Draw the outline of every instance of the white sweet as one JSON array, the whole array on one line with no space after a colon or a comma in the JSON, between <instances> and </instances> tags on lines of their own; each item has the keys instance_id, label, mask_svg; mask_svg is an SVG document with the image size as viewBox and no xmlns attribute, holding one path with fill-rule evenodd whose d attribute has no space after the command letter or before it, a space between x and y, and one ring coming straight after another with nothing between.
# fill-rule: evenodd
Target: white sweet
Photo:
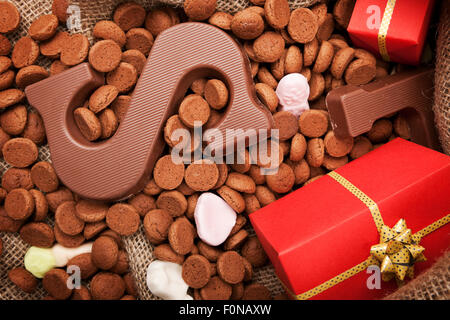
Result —
<instances>
[{"instance_id":1,"label":"white sweet","mask_svg":"<svg viewBox=\"0 0 450 320\"><path fill-rule=\"evenodd\" d=\"M204 193L198 198L194 214L197 230L199 238L209 245L213 246L217 246L223 243L229 235L236 222L236 212L220 197L212 193Z\"/></svg>"},{"instance_id":2,"label":"white sweet","mask_svg":"<svg viewBox=\"0 0 450 320\"><path fill-rule=\"evenodd\" d=\"M308 99L310 92L309 85L307 79L302 74L296 73L292 73L285 76L280 80L276 90L277 95L281 106L280 111L288 111L298 117L305 111L309 109Z\"/></svg>"},{"instance_id":3,"label":"white sweet","mask_svg":"<svg viewBox=\"0 0 450 320\"><path fill-rule=\"evenodd\" d=\"M188 286L184 281L182 277L182 267L178 264L159 260L155 260L147 267L147 285L150 291L155 295L165 300L194 300L191 296L187 294Z\"/></svg>"},{"instance_id":4,"label":"white sweet","mask_svg":"<svg viewBox=\"0 0 450 320\"><path fill-rule=\"evenodd\" d=\"M52 250L55 260L56 267L61 267L66 266L69 260L81 254L85 253L89 253L92 251L92 247L93 243L89 242L75 248L68 248L64 247L59 244L53 245Z\"/></svg>"}]
</instances>

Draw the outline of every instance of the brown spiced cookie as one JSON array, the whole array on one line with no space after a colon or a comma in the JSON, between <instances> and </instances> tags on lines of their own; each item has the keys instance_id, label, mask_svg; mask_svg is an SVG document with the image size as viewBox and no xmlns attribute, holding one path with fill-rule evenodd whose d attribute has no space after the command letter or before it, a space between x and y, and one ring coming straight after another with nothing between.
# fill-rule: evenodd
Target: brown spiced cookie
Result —
<instances>
[{"instance_id":1,"label":"brown spiced cookie","mask_svg":"<svg viewBox=\"0 0 450 320\"><path fill-rule=\"evenodd\" d=\"M156 8L149 11L146 18L145 23L145 28L155 37L159 35L163 31L169 28L179 21L179 19L175 11L171 8Z\"/></svg>"},{"instance_id":2,"label":"brown spiced cookie","mask_svg":"<svg viewBox=\"0 0 450 320\"><path fill-rule=\"evenodd\" d=\"M316 37L320 41L324 41L329 40L330 37L334 30L335 24L333 16L331 13L327 13L324 20L323 21L319 26Z\"/></svg>"},{"instance_id":3,"label":"brown spiced cookie","mask_svg":"<svg viewBox=\"0 0 450 320\"><path fill-rule=\"evenodd\" d=\"M1 181L1 186L6 190L4 191L10 192L14 189L18 188L22 188L28 190L30 190L34 185L31 178L31 174L29 169L25 168L9 168L3 175Z\"/></svg>"},{"instance_id":4,"label":"brown spiced cookie","mask_svg":"<svg viewBox=\"0 0 450 320\"><path fill-rule=\"evenodd\" d=\"M258 239L254 236L253 237L249 237L248 239L243 246L241 252L242 256L248 260L254 268L255 267L260 267L266 264L267 260L267 256Z\"/></svg>"},{"instance_id":5,"label":"brown spiced cookie","mask_svg":"<svg viewBox=\"0 0 450 320\"><path fill-rule=\"evenodd\" d=\"M185 174L184 163L177 164L172 161L172 158L169 154L160 158L155 165L153 172L154 179L156 184L161 188L167 190L172 190L176 188L180 185L183 180Z\"/></svg>"},{"instance_id":6,"label":"brown spiced cookie","mask_svg":"<svg viewBox=\"0 0 450 320\"><path fill-rule=\"evenodd\" d=\"M55 222L58 226L62 232L63 232L67 235L74 236L82 232L85 224L83 220L79 219L76 213L75 204L77 204L73 201L67 201L60 204L56 210L55 215Z\"/></svg>"},{"instance_id":7,"label":"brown spiced cookie","mask_svg":"<svg viewBox=\"0 0 450 320\"><path fill-rule=\"evenodd\" d=\"M98 221L100 222L86 223L85 227L83 231L83 236L88 240L92 239L93 238L106 229L107 227L106 223L103 221Z\"/></svg>"},{"instance_id":8,"label":"brown spiced cookie","mask_svg":"<svg viewBox=\"0 0 450 320\"><path fill-rule=\"evenodd\" d=\"M99 113L99 120L101 125L102 131L102 133L100 137L102 139L107 139L114 135L119 125L117 117L114 112L110 109L105 109Z\"/></svg>"},{"instance_id":9,"label":"brown spiced cookie","mask_svg":"<svg viewBox=\"0 0 450 320\"><path fill-rule=\"evenodd\" d=\"M207 285L200 289L200 294L203 300L226 300L230 299L232 292L232 286L228 284L221 279L217 276L213 276L210 280Z\"/></svg>"},{"instance_id":10,"label":"brown spiced cookie","mask_svg":"<svg viewBox=\"0 0 450 320\"><path fill-rule=\"evenodd\" d=\"M124 46L126 42L126 37L124 32L115 22L107 20L103 20L96 23L93 30L93 34L95 38L106 40L112 40L116 42L120 47Z\"/></svg>"},{"instance_id":11,"label":"brown spiced cookie","mask_svg":"<svg viewBox=\"0 0 450 320\"><path fill-rule=\"evenodd\" d=\"M145 234L152 244L158 244L162 242L167 239L168 234L170 226L173 222L172 216L166 211L161 209L155 209L148 212L144 218L143 223Z\"/></svg>"},{"instance_id":12,"label":"brown spiced cookie","mask_svg":"<svg viewBox=\"0 0 450 320\"><path fill-rule=\"evenodd\" d=\"M92 300L92 298L90 292L88 288L82 285L78 288L76 286L73 290L73 291L72 295L70 299L73 300Z\"/></svg>"},{"instance_id":13,"label":"brown spiced cookie","mask_svg":"<svg viewBox=\"0 0 450 320\"><path fill-rule=\"evenodd\" d=\"M119 300L123 295L125 291L125 283L122 278L122 277L114 273L108 272L101 272L96 274L93 278L90 283L91 292L93 300Z\"/></svg>"},{"instance_id":14,"label":"brown spiced cookie","mask_svg":"<svg viewBox=\"0 0 450 320\"><path fill-rule=\"evenodd\" d=\"M308 98L308 101L313 101L321 97L325 89L325 80L322 74L323 73L318 73L312 72L311 77L309 81L310 89L310 94Z\"/></svg>"},{"instance_id":15,"label":"brown spiced cookie","mask_svg":"<svg viewBox=\"0 0 450 320\"><path fill-rule=\"evenodd\" d=\"M345 80L347 84L352 85L360 85L367 84L375 78L376 72L376 67L370 60L362 59L356 59L349 64L345 72Z\"/></svg>"},{"instance_id":16,"label":"brown spiced cookie","mask_svg":"<svg viewBox=\"0 0 450 320\"><path fill-rule=\"evenodd\" d=\"M67 235L61 231L57 225L55 223L54 229L54 233L56 242L65 247L70 248L76 248L78 247L85 242L85 239L83 234L81 233L77 235L73 236Z\"/></svg>"},{"instance_id":17,"label":"brown spiced cookie","mask_svg":"<svg viewBox=\"0 0 450 320\"><path fill-rule=\"evenodd\" d=\"M118 254L118 258L116 264L109 270L112 272L121 275L125 273L129 270L129 265L127 252L124 250L119 250Z\"/></svg>"},{"instance_id":18,"label":"brown spiced cookie","mask_svg":"<svg viewBox=\"0 0 450 320\"><path fill-rule=\"evenodd\" d=\"M393 129L392 122L387 119L378 119L380 120L375 121L371 129L367 134L367 136L371 142L375 144L378 143L385 142L391 136Z\"/></svg>"},{"instance_id":19,"label":"brown spiced cookie","mask_svg":"<svg viewBox=\"0 0 450 320\"><path fill-rule=\"evenodd\" d=\"M8 38L3 35L4 34L0 34L0 55L7 55L11 52L12 46Z\"/></svg>"},{"instance_id":20,"label":"brown spiced cookie","mask_svg":"<svg viewBox=\"0 0 450 320\"><path fill-rule=\"evenodd\" d=\"M198 21L202 21L207 19L215 12L216 8L216 0L185 0L183 6L186 14L191 20Z\"/></svg>"},{"instance_id":21,"label":"brown spiced cookie","mask_svg":"<svg viewBox=\"0 0 450 320\"><path fill-rule=\"evenodd\" d=\"M279 167L277 172L270 174L266 176L266 182L268 187L273 191L277 193L285 193L289 192L292 188L294 184L295 180L295 176L293 171L289 165L282 163Z\"/></svg>"},{"instance_id":22,"label":"brown spiced cookie","mask_svg":"<svg viewBox=\"0 0 450 320\"><path fill-rule=\"evenodd\" d=\"M126 35L126 47L128 50L133 49L140 51L144 56L148 55L153 45L154 39L152 33L146 29L142 28L133 28L128 31Z\"/></svg>"},{"instance_id":23,"label":"brown spiced cookie","mask_svg":"<svg viewBox=\"0 0 450 320\"><path fill-rule=\"evenodd\" d=\"M45 56L50 58L55 59L59 58L63 46L65 42L69 40L70 36L67 32L63 31L58 31L54 37L48 40L41 43L40 42L40 46L41 54Z\"/></svg>"},{"instance_id":24,"label":"brown spiced cookie","mask_svg":"<svg viewBox=\"0 0 450 320\"><path fill-rule=\"evenodd\" d=\"M36 289L38 282L37 280L30 272L23 268L19 267L20 268L16 268L9 270L8 274L8 278L19 288L23 291L27 293L32 293Z\"/></svg>"},{"instance_id":25,"label":"brown spiced cookie","mask_svg":"<svg viewBox=\"0 0 450 320\"><path fill-rule=\"evenodd\" d=\"M325 154L322 166L324 167L328 170L333 171L342 166L348 163L348 158L346 155L342 157L333 157L327 154Z\"/></svg>"},{"instance_id":26,"label":"brown spiced cookie","mask_svg":"<svg viewBox=\"0 0 450 320\"><path fill-rule=\"evenodd\" d=\"M217 192L222 198L224 200L238 213L242 213L245 209L245 201L242 195L238 192L234 190L229 187L224 185L218 189L217 188Z\"/></svg>"},{"instance_id":27,"label":"brown spiced cookie","mask_svg":"<svg viewBox=\"0 0 450 320\"><path fill-rule=\"evenodd\" d=\"M218 258L222 253L222 252L223 251L216 247L210 246L202 241L198 241L197 246L200 254L206 258L211 262L216 262Z\"/></svg>"},{"instance_id":28,"label":"brown spiced cookie","mask_svg":"<svg viewBox=\"0 0 450 320\"><path fill-rule=\"evenodd\" d=\"M260 61L269 63L277 61L283 55L284 51L285 43L283 39L280 34L271 31L267 31L260 36L254 41L253 45L253 49L255 53L256 58Z\"/></svg>"},{"instance_id":29,"label":"brown spiced cookie","mask_svg":"<svg viewBox=\"0 0 450 320\"><path fill-rule=\"evenodd\" d=\"M347 28L350 21L350 20L356 0L338 0L335 5L333 9L333 14L336 21L339 25L345 29Z\"/></svg>"},{"instance_id":30,"label":"brown spiced cookie","mask_svg":"<svg viewBox=\"0 0 450 320\"><path fill-rule=\"evenodd\" d=\"M18 232L20 228L24 223L26 221L22 220L15 220L9 217L5 210L1 205L0 207L0 231L9 232Z\"/></svg>"},{"instance_id":31,"label":"brown spiced cookie","mask_svg":"<svg viewBox=\"0 0 450 320\"><path fill-rule=\"evenodd\" d=\"M88 55L90 46L89 41L85 35L79 34L74 34L64 41L62 47L60 57L61 62L69 66L73 66L78 64L84 61Z\"/></svg>"},{"instance_id":32,"label":"brown spiced cookie","mask_svg":"<svg viewBox=\"0 0 450 320\"><path fill-rule=\"evenodd\" d=\"M66 23L68 16L67 10L69 6L69 1L67 0L53 0L52 5L52 13L58 17L59 22L64 23Z\"/></svg>"},{"instance_id":33,"label":"brown spiced cookie","mask_svg":"<svg viewBox=\"0 0 450 320\"><path fill-rule=\"evenodd\" d=\"M249 235L247 231L245 230L240 230L235 234L229 237L224 244L224 249L228 251L231 250L235 250L239 248L246 240ZM256 197L252 195L249 197L252 197L256 199L256 201L257 201Z\"/></svg>"},{"instance_id":34,"label":"brown spiced cookie","mask_svg":"<svg viewBox=\"0 0 450 320\"><path fill-rule=\"evenodd\" d=\"M234 172L233 172L228 175L226 182L227 186L237 191L250 194L255 192L256 183L248 176L240 173Z\"/></svg>"},{"instance_id":35,"label":"brown spiced cookie","mask_svg":"<svg viewBox=\"0 0 450 320\"><path fill-rule=\"evenodd\" d=\"M62 269L58 269L56 268L49 271L45 274L43 279L42 284L45 290L54 298L58 300L64 300L70 297L72 293L72 289L71 289L66 285L69 279L69 275Z\"/></svg>"},{"instance_id":36,"label":"brown spiced cookie","mask_svg":"<svg viewBox=\"0 0 450 320\"><path fill-rule=\"evenodd\" d=\"M118 260L119 249L117 244L112 238L105 236L101 236L94 241L92 248L91 256L93 264L100 269L104 270L108 270L115 266Z\"/></svg>"},{"instance_id":37,"label":"brown spiced cookie","mask_svg":"<svg viewBox=\"0 0 450 320\"><path fill-rule=\"evenodd\" d=\"M94 264L92 258L92 254L90 253L84 253L74 257L68 261L67 266L78 266L80 269L80 275L82 280L87 279L93 275L93 274L97 273L98 269Z\"/></svg>"},{"instance_id":38,"label":"brown spiced cookie","mask_svg":"<svg viewBox=\"0 0 450 320\"><path fill-rule=\"evenodd\" d=\"M293 161L299 161L303 159L305 155L307 146L307 143L305 137L300 133L296 133L292 139L291 142L289 154L289 159Z\"/></svg>"},{"instance_id":39,"label":"brown spiced cookie","mask_svg":"<svg viewBox=\"0 0 450 320\"><path fill-rule=\"evenodd\" d=\"M38 156L38 151L37 147L35 143L29 139L25 138L13 138L5 143L3 146L2 151L4 159L7 162L11 165L16 167L23 168L28 166L35 162Z\"/></svg>"},{"instance_id":40,"label":"brown spiced cookie","mask_svg":"<svg viewBox=\"0 0 450 320\"><path fill-rule=\"evenodd\" d=\"M62 203L68 201L72 201L74 200L72 192L68 189L64 187L62 187L54 192L50 192L46 194L46 198L48 202L50 210L53 212L55 212L58 206ZM33 179L33 174L32 177Z\"/></svg>"},{"instance_id":41,"label":"brown spiced cookie","mask_svg":"<svg viewBox=\"0 0 450 320\"><path fill-rule=\"evenodd\" d=\"M278 97L272 87L265 83L257 83L255 86L257 96L261 101L271 112L275 112L278 105L279 101Z\"/></svg>"},{"instance_id":42,"label":"brown spiced cookie","mask_svg":"<svg viewBox=\"0 0 450 320\"><path fill-rule=\"evenodd\" d=\"M27 117L27 121L26 125L22 134L23 137L31 140L38 145L43 144L46 138L45 131L45 129L43 121L39 113L35 112L30 112Z\"/></svg>"},{"instance_id":43,"label":"brown spiced cookie","mask_svg":"<svg viewBox=\"0 0 450 320\"><path fill-rule=\"evenodd\" d=\"M4 73L6 71L12 66L12 62L10 58L5 56L0 56L0 73Z\"/></svg>"},{"instance_id":44,"label":"brown spiced cookie","mask_svg":"<svg viewBox=\"0 0 450 320\"><path fill-rule=\"evenodd\" d=\"M298 121L299 125L300 132L304 135L311 138L315 138L323 136L327 132L328 124L328 118L324 113L319 110L308 110L303 112ZM290 160L295 160L294 158Z\"/></svg>"},{"instance_id":45,"label":"brown spiced cookie","mask_svg":"<svg viewBox=\"0 0 450 320\"><path fill-rule=\"evenodd\" d=\"M0 91L3 90L10 88L13 85L15 76L15 72L12 70L6 70L6 71L0 74Z\"/></svg>"},{"instance_id":46,"label":"brown spiced cookie","mask_svg":"<svg viewBox=\"0 0 450 320\"><path fill-rule=\"evenodd\" d=\"M23 241L29 245L44 248L51 248L55 240L55 236L52 228L45 223L41 222L30 222L22 227L20 230L20 236Z\"/></svg>"},{"instance_id":47,"label":"brown spiced cookie","mask_svg":"<svg viewBox=\"0 0 450 320\"><path fill-rule=\"evenodd\" d=\"M317 73L321 73L326 71L330 65L332 61L334 54L334 50L333 45L329 42L324 40L321 44L315 63L312 71Z\"/></svg>"},{"instance_id":48,"label":"brown spiced cookie","mask_svg":"<svg viewBox=\"0 0 450 320\"><path fill-rule=\"evenodd\" d=\"M300 43L307 43L313 40L316 35L319 26L317 17L310 9L304 8L298 8L291 12L288 27L288 31L293 40Z\"/></svg>"},{"instance_id":49,"label":"brown spiced cookie","mask_svg":"<svg viewBox=\"0 0 450 320\"><path fill-rule=\"evenodd\" d=\"M353 146L353 139L352 137L344 138L339 138L335 136L334 131L329 131L326 135L324 139L324 142L325 148L328 154L334 157L342 157L348 154L352 150Z\"/></svg>"},{"instance_id":50,"label":"brown spiced cookie","mask_svg":"<svg viewBox=\"0 0 450 320\"><path fill-rule=\"evenodd\" d=\"M61 73L69 69L70 67L65 65L59 60L55 60L51 65L49 70L51 76L54 75Z\"/></svg>"},{"instance_id":51,"label":"brown spiced cookie","mask_svg":"<svg viewBox=\"0 0 450 320\"><path fill-rule=\"evenodd\" d=\"M339 79L341 79L345 71L352 60L353 60L355 51L354 49L349 47L345 47L336 52L333 59L330 69L331 72L334 78Z\"/></svg>"},{"instance_id":52,"label":"brown spiced cookie","mask_svg":"<svg viewBox=\"0 0 450 320\"><path fill-rule=\"evenodd\" d=\"M204 96L210 107L214 109L219 110L226 106L228 102L228 94L229 96L228 90L225 84L220 80L216 79L212 79L207 81L204 90Z\"/></svg>"},{"instance_id":53,"label":"brown spiced cookie","mask_svg":"<svg viewBox=\"0 0 450 320\"><path fill-rule=\"evenodd\" d=\"M129 105L131 101L131 96L125 95L119 95L114 101L111 105L111 108L117 116L119 123L122 122L128 109Z\"/></svg>"},{"instance_id":54,"label":"brown spiced cookie","mask_svg":"<svg viewBox=\"0 0 450 320\"><path fill-rule=\"evenodd\" d=\"M231 30L231 22L233 18L234 17L230 14L225 12L216 12L208 19L208 23L224 30Z\"/></svg>"},{"instance_id":55,"label":"brown spiced cookie","mask_svg":"<svg viewBox=\"0 0 450 320\"><path fill-rule=\"evenodd\" d=\"M138 296L138 294L135 282L132 275L129 273L128 273L123 276L123 279L125 283L125 289L127 294L134 296Z\"/></svg>"},{"instance_id":56,"label":"brown spiced cookie","mask_svg":"<svg viewBox=\"0 0 450 320\"><path fill-rule=\"evenodd\" d=\"M217 271L220 277L226 282L232 284L236 284L243 281L245 270L242 258L237 252L233 251L227 251L220 255L217 261Z\"/></svg>"},{"instance_id":57,"label":"brown spiced cookie","mask_svg":"<svg viewBox=\"0 0 450 320\"><path fill-rule=\"evenodd\" d=\"M356 159L371 151L373 148L373 146L370 140L363 136L359 136L354 138L354 143L352 149L349 154L352 159Z\"/></svg>"},{"instance_id":58,"label":"brown spiced cookie","mask_svg":"<svg viewBox=\"0 0 450 320\"><path fill-rule=\"evenodd\" d=\"M273 89L275 90L277 88L278 82L273 76L269 70L265 67L261 66L258 71L257 76L258 80L262 83L264 83L268 85Z\"/></svg>"},{"instance_id":59,"label":"brown spiced cookie","mask_svg":"<svg viewBox=\"0 0 450 320\"><path fill-rule=\"evenodd\" d=\"M134 2L126 2L120 4L115 10L113 17L114 22L125 32L132 28L143 26L146 15L146 10L140 5Z\"/></svg>"},{"instance_id":60,"label":"brown spiced cookie","mask_svg":"<svg viewBox=\"0 0 450 320\"><path fill-rule=\"evenodd\" d=\"M2 1L0 4L0 33L10 33L16 30L19 26L21 18L18 10L13 3L6 1Z\"/></svg>"},{"instance_id":61,"label":"brown spiced cookie","mask_svg":"<svg viewBox=\"0 0 450 320\"><path fill-rule=\"evenodd\" d=\"M106 215L106 222L109 228L116 232L120 235L125 236L129 236L137 231L140 223L140 217L134 208L130 205L121 203L118 203L110 207Z\"/></svg>"},{"instance_id":62,"label":"brown spiced cookie","mask_svg":"<svg viewBox=\"0 0 450 320\"><path fill-rule=\"evenodd\" d=\"M115 41L111 40L101 40L93 45L89 53L89 62L95 70L102 72L108 72L112 71L118 67L121 60L122 52L120 47Z\"/></svg>"},{"instance_id":63,"label":"brown spiced cookie","mask_svg":"<svg viewBox=\"0 0 450 320\"><path fill-rule=\"evenodd\" d=\"M48 203L46 199L44 194L38 190L34 189L30 190L30 193L33 197L35 204L35 211L33 217L33 221L44 221L47 216L48 210Z\"/></svg>"},{"instance_id":64,"label":"brown spiced cookie","mask_svg":"<svg viewBox=\"0 0 450 320\"><path fill-rule=\"evenodd\" d=\"M314 138L310 140L309 139L307 146L306 160L311 167L320 167L323 163L325 149L324 142L321 138Z\"/></svg>"},{"instance_id":65,"label":"brown spiced cookie","mask_svg":"<svg viewBox=\"0 0 450 320\"><path fill-rule=\"evenodd\" d=\"M89 141L94 141L101 137L101 124L98 118L92 111L85 107L81 107L74 110L73 116L78 128L83 136L85 138Z\"/></svg>"},{"instance_id":66,"label":"brown spiced cookie","mask_svg":"<svg viewBox=\"0 0 450 320\"><path fill-rule=\"evenodd\" d=\"M280 111L272 115L275 123L274 128L279 130L279 138L281 141L290 139L297 133L298 129L298 122L296 116L290 112L286 111Z\"/></svg>"},{"instance_id":67,"label":"brown spiced cookie","mask_svg":"<svg viewBox=\"0 0 450 320\"><path fill-rule=\"evenodd\" d=\"M94 91L94 93L90 96L89 103L89 108L93 113L98 113L110 105L116 98L119 92L115 86L109 85L103 85Z\"/></svg>"},{"instance_id":68,"label":"brown spiced cookie","mask_svg":"<svg viewBox=\"0 0 450 320\"><path fill-rule=\"evenodd\" d=\"M166 261L179 264L182 265L184 261L184 256L178 254L171 248L169 244L164 243L155 247L153 253L156 259L163 261Z\"/></svg>"},{"instance_id":69,"label":"brown spiced cookie","mask_svg":"<svg viewBox=\"0 0 450 320\"><path fill-rule=\"evenodd\" d=\"M269 25L276 29L282 29L287 26L289 22L290 12L289 4L287 0L266 0L264 4L265 17Z\"/></svg>"},{"instance_id":70,"label":"brown spiced cookie","mask_svg":"<svg viewBox=\"0 0 450 320\"><path fill-rule=\"evenodd\" d=\"M47 193L52 192L57 190L59 185L59 181L55 171L51 163L43 161L37 163L32 167L31 172L31 178L34 184L42 191Z\"/></svg>"},{"instance_id":71,"label":"brown spiced cookie","mask_svg":"<svg viewBox=\"0 0 450 320\"><path fill-rule=\"evenodd\" d=\"M195 254L197 255L192 255L187 258L184 262L182 266L182 278L190 287L198 289L203 287L209 282L211 274L210 265L209 261L205 257L201 255Z\"/></svg>"},{"instance_id":72,"label":"brown spiced cookie","mask_svg":"<svg viewBox=\"0 0 450 320\"><path fill-rule=\"evenodd\" d=\"M22 88L22 89L32 84L42 80L48 77L49 75L47 71L43 67L34 65L32 65L23 68L19 70L16 76L16 83L17 87Z\"/></svg>"},{"instance_id":73,"label":"brown spiced cookie","mask_svg":"<svg viewBox=\"0 0 450 320\"><path fill-rule=\"evenodd\" d=\"M106 83L117 87L120 93L125 93L129 91L133 88L137 81L137 72L133 65L125 62L120 62L117 68L107 74L106 79ZM121 59L121 53L119 59Z\"/></svg>"},{"instance_id":74,"label":"brown spiced cookie","mask_svg":"<svg viewBox=\"0 0 450 320\"><path fill-rule=\"evenodd\" d=\"M185 197L181 192L175 190L173 191L166 191L161 193L158 197L156 201L156 205L159 209L163 209L167 211L172 217L177 217L182 215L186 212L187 208L187 201Z\"/></svg>"},{"instance_id":75,"label":"brown spiced cookie","mask_svg":"<svg viewBox=\"0 0 450 320\"><path fill-rule=\"evenodd\" d=\"M272 298L270 292L264 285L257 283L253 283L245 287L243 295L242 300L271 300Z\"/></svg>"},{"instance_id":76,"label":"brown spiced cookie","mask_svg":"<svg viewBox=\"0 0 450 320\"><path fill-rule=\"evenodd\" d=\"M16 105L10 108L9 108L3 112L0 116L0 125L4 132L11 135L18 135L22 133L26 125L27 119L27 108L23 105Z\"/></svg>"},{"instance_id":77,"label":"brown spiced cookie","mask_svg":"<svg viewBox=\"0 0 450 320\"><path fill-rule=\"evenodd\" d=\"M185 132L187 132L187 127L183 124L178 115L177 114L172 116L166 121L166 124L164 128L164 138L167 144L171 147L177 146L179 144L183 142L183 137L181 136L173 135L176 130L181 129L186 130ZM178 146L179 147L184 146L184 142L182 145Z\"/></svg>"},{"instance_id":78,"label":"brown spiced cookie","mask_svg":"<svg viewBox=\"0 0 450 320\"><path fill-rule=\"evenodd\" d=\"M181 103L179 109L179 116L181 120L187 127L192 128L197 124L197 126L201 126L205 124L208 120L210 115L210 109L208 104L206 100L199 95L195 94L192 94L185 97Z\"/></svg>"},{"instance_id":79,"label":"brown spiced cookie","mask_svg":"<svg viewBox=\"0 0 450 320\"><path fill-rule=\"evenodd\" d=\"M35 63L39 55L39 46L32 38L27 36L28 37L23 37L19 39L16 43L12 52L12 56L11 58L13 63L16 68L22 68L31 65Z\"/></svg>"},{"instance_id":80,"label":"brown spiced cookie","mask_svg":"<svg viewBox=\"0 0 450 320\"><path fill-rule=\"evenodd\" d=\"M284 70L286 74L293 73L300 73L302 69L303 65L303 56L301 51L298 46L292 45L286 50L285 63Z\"/></svg>"},{"instance_id":81,"label":"brown spiced cookie","mask_svg":"<svg viewBox=\"0 0 450 320\"><path fill-rule=\"evenodd\" d=\"M78 218L86 222L95 222L102 221L106 216L108 210L108 206L102 202L98 202L91 200L79 200L75 206L75 212Z\"/></svg>"},{"instance_id":82,"label":"brown spiced cookie","mask_svg":"<svg viewBox=\"0 0 450 320\"><path fill-rule=\"evenodd\" d=\"M120 61L128 63L134 66L138 74L138 76L140 75L144 67L146 62L146 58L144 54L140 51L135 49L130 49L122 53L122 57Z\"/></svg>"},{"instance_id":83,"label":"brown spiced cookie","mask_svg":"<svg viewBox=\"0 0 450 320\"><path fill-rule=\"evenodd\" d=\"M173 222L169 228L168 237L169 243L173 250L179 254L183 255L188 253L192 250L193 246L194 236L194 228L186 218L180 218Z\"/></svg>"},{"instance_id":84,"label":"brown spiced cookie","mask_svg":"<svg viewBox=\"0 0 450 320\"><path fill-rule=\"evenodd\" d=\"M216 164L209 160L201 160L195 161L187 167L185 173L184 178L187 185L191 188L196 191L207 191L213 188L216 184L218 180L219 176L219 171Z\"/></svg>"},{"instance_id":85,"label":"brown spiced cookie","mask_svg":"<svg viewBox=\"0 0 450 320\"><path fill-rule=\"evenodd\" d=\"M40 41L44 41L49 39L55 35L58 24L58 20L57 16L52 14L44 15L33 21L28 31L29 35L35 40Z\"/></svg>"},{"instance_id":86,"label":"brown spiced cookie","mask_svg":"<svg viewBox=\"0 0 450 320\"><path fill-rule=\"evenodd\" d=\"M231 27L230 25L232 31L237 37L241 39L248 40L254 39L261 35L264 30L264 21L262 17L258 14L249 10L244 10L236 13L231 21Z\"/></svg>"},{"instance_id":87,"label":"brown spiced cookie","mask_svg":"<svg viewBox=\"0 0 450 320\"><path fill-rule=\"evenodd\" d=\"M140 216L143 217L151 210L155 209L156 207L156 203L154 198L150 196L143 193L139 193L128 200L128 203L134 207L137 211Z\"/></svg>"}]
</instances>

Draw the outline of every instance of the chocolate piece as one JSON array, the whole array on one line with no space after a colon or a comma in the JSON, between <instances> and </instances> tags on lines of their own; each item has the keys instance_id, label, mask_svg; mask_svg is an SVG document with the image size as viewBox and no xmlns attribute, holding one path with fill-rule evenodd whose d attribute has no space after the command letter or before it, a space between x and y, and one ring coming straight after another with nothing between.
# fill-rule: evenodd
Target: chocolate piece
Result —
<instances>
[{"instance_id":1,"label":"chocolate piece","mask_svg":"<svg viewBox=\"0 0 450 320\"><path fill-rule=\"evenodd\" d=\"M420 69L416 71L404 72L383 78L363 86L348 85L332 90L325 98L331 121L332 127L337 137L343 138L351 136L355 137L369 131L376 120L390 115L399 111L404 116L410 127L412 141L427 147L439 150L439 144L434 125L434 116L432 110L433 78L433 69Z\"/></svg>"},{"instance_id":2,"label":"chocolate piece","mask_svg":"<svg viewBox=\"0 0 450 320\"><path fill-rule=\"evenodd\" d=\"M261 129L268 130L274 125L270 112L258 102L253 85L249 62L243 51L233 38L218 28L202 23L183 23L170 28L160 34L154 44L148 60L135 89L130 106L117 132L110 140L100 143L91 143L82 136L73 119L73 110L82 105L90 92L104 83L102 76L93 70L85 63L27 87L26 92L29 101L41 114L44 120L55 169L62 182L69 188L82 197L100 200L113 200L122 199L136 192L144 187L152 170L164 147L164 143L162 131L167 119L175 113L189 86L195 79L203 77L218 78L225 82L230 90L230 98L225 116L215 125L224 135L223 143L210 145L212 150L234 144L240 141L251 141L246 129L254 129L253 136ZM225 135L225 129L241 129L244 131L236 137Z\"/></svg>"}]
</instances>

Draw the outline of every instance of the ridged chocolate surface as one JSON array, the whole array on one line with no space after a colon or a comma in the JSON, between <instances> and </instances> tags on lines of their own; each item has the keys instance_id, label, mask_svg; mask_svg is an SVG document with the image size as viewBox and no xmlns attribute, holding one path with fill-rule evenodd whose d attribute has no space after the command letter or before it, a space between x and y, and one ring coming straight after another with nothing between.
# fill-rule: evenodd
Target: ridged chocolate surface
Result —
<instances>
[{"instance_id":1,"label":"ridged chocolate surface","mask_svg":"<svg viewBox=\"0 0 450 320\"><path fill-rule=\"evenodd\" d=\"M363 86L354 86L348 85L332 90L325 98L333 129L337 136L344 137L350 136L355 137L369 131L376 120L390 115L400 110L405 117L410 127L412 141L430 148L439 149L439 144L435 130L432 108L433 82L433 69L419 69L388 76Z\"/></svg>"},{"instance_id":2,"label":"ridged chocolate surface","mask_svg":"<svg viewBox=\"0 0 450 320\"><path fill-rule=\"evenodd\" d=\"M156 40L132 97L132 101L123 121L113 137L103 142L93 143L86 140L81 134L75 124L73 117L73 109L81 106L93 89L103 84L103 76L92 70L87 62L62 73L27 87L26 92L29 101L41 114L44 120L53 163L58 176L66 186L79 195L86 198L109 201L123 199L142 189L149 178L154 165L164 148L163 131L166 120L177 111L179 105L193 80L202 77L216 77L226 82L230 93L229 104L222 119L216 126L224 135L224 145L237 143L234 139L226 139L225 129L243 129L266 130L272 127L273 121L270 113L256 98L248 59L242 49L233 38L218 28L203 23L183 23L175 26L161 33ZM236 139L246 139L245 133Z\"/></svg>"}]
</instances>

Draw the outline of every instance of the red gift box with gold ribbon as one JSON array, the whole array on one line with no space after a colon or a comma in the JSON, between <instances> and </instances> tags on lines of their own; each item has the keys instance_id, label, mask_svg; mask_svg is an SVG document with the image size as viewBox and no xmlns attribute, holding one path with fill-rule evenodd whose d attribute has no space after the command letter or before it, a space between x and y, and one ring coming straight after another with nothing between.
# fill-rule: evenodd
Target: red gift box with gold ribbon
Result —
<instances>
[{"instance_id":1,"label":"red gift box with gold ribbon","mask_svg":"<svg viewBox=\"0 0 450 320\"><path fill-rule=\"evenodd\" d=\"M298 299L379 299L396 290L400 284L420 274L434 263L450 245L450 163L450 157L443 154L402 139L398 138L385 145L251 214L250 219L257 235L274 266L277 274L289 293Z\"/></svg>"},{"instance_id":2,"label":"red gift box with gold ribbon","mask_svg":"<svg viewBox=\"0 0 450 320\"><path fill-rule=\"evenodd\" d=\"M355 46L368 50L385 60L414 65L419 64L426 36L434 2L433 0L358 0L355 5L347 31Z\"/></svg>"}]
</instances>

